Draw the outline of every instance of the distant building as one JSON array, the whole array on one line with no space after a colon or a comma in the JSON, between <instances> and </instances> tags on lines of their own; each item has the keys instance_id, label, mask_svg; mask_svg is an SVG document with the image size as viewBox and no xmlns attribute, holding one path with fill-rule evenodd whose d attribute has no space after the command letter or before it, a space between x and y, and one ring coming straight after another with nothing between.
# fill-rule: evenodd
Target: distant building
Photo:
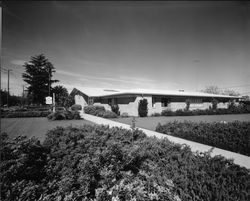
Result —
<instances>
[{"instance_id":1,"label":"distant building","mask_svg":"<svg viewBox=\"0 0 250 201\"><path fill-rule=\"evenodd\" d=\"M207 109L212 106L212 100L216 99L218 102L217 108L227 108L230 100L238 101L242 97L236 96L232 96L213 94L204 93L198 92L186 92L183 90L176 91L158 90L143 90L141 89L123 90L101 89L93 88L74 88L71 93L75 98L75 103L83 106L92 105L101 105L105 107L105 109L110 110L112 105L118 105L121 114L125 112L132 116L138 116L138 104L141 99L147 99L148 103L148 114L149 116L155 113L160 113L164 110L168 110L175 111L179 109L186 109L186 101L189 100L190 104L190 110L200 109L202 110Z\"/></svg>"}]
</instances>

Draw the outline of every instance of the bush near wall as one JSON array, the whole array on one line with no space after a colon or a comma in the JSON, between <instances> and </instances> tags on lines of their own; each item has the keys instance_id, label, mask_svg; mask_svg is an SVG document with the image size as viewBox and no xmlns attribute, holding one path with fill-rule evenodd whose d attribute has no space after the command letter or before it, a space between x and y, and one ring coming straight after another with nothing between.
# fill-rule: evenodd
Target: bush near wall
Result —
<instances>
[{"instance_id":1,"label":"bush near wall","mask_svg":"<svg viewBox=\"0 0 250 201\"><path fill-rule=\"evenodd\" d=\"M161 114L163 116L186 116L203 115L214 115L231 114L241 114L250 113L250 109L243 105L239 105L241 106L236 106L231 108L225 109L227 108L221 109L223 108L219 109L212 110L214 109L198 110L200 109L194 110L189 110L181 109L174 111L167 110L163 110Z\"/></svg>"},{"instance_id":2,"label":"bush near wall","mask_svg":"<svg viewBox=\"0 0 250 201\"><path fill-rule=\"evenodd\" d=\"M170 122L163 125L160 124L156 127L156 131L162 133L171 135L193 141L227 150L231 151L250 156L250 122L242 122L238 121L226 123L222 123L218 122L210 123L203 122L197 123L189 121L180 122L174 121L175 122Z\"/></svg>"},{"instance_id":3,"label":"bush near wall","mask_svg":"<svg viewBox=\"0 0 250 201\"><path fill-rule=\"evenodd\" d=\"M195 200L209 201L214 200L224 200L231 201L240 200L245 201L249 200L250 176L250 171L235 164L231 161L219 156L213 158L207 153L193 154L189 147L172 143L166 139L148 138L143 132L138 130L132 131L119 128L110 128L106 126L95 126L85 125L81 127L58 127L48 132L43 145L35 138L29 139L21 136L13 140L2 134L1 139L2 144L0 148L1 158L1 198L8 201L15 200L83 200L87 201L140 200L178 201Z\"/></svg>"},{"instance_id":4,"label":"bush near wall","mask_svg":"<svg viewBox=\"0 0 250 201\"><path fill-rule=\"evenodd\" d=\"M116 105L112 105L111 108L112 112L113 112L119 116L120 114L119 107L116 103Z\"/></svg>"},{"instance_id":5,"label":"bush near wall","mask_svg":"<svg viewBox=\"0 0 250 201\"><path fill-rule=\"evenodd\" d=\"M46 117L50 120L67 120L78 119L82 119L78 111L71 111L67 110L65 111L56 111L55 113L51 113Z\"/></svg>"},{"instance_id":6,"label":"bush near wall","mask_svg":"<svg viewBox=\"0 0 250 201\"><path fill-rule=\"evenodd\" d=\"M139 101L138 109L138 113L140 117L147 117L148 111L148 104L147 99L143 99Z\"/></svg>"},{"instance_id":7,"label":"bush near wall","mask_svg":"<svg viewBox=\"0 0 250 201\"><path fill-rule=\"evenodd\" d=\"M82 106L78 104L75 104L71 106L71 110L76 111L82 110Z\"/></svg>"},{"instance_id":8,"label":"bush near wall","mask_svg":"<svg viewBox=\"0 0 250 201\"><path fill-rule=\"evenodd\" d=\"M86 114L90 114L96 116L106 118L117 118L117 114L111 111L107 110L104 110L106 109L102 106L97 106L92 105L84 107L84 111Z\"/></svg>"}]
</instances>

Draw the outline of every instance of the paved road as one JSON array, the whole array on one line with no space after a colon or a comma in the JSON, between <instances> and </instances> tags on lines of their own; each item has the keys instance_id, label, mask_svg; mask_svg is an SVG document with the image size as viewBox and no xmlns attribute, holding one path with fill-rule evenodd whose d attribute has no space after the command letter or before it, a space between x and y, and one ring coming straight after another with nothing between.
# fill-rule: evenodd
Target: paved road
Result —
<instances>
[{"instance_id":1,"label":"paved road","mask_svg":"<svg viewBox=\"0 0 250 201\"><path fill-rule=\"evenodd\" d=\"M1 121L1 132L5 132L12 138L16 137L19 135L25 135L29 137L35 136L36 137L42 141L45 139L47 131L57 127L58 126L67 126L71 125L76 126L80 126L86 124L94 124L94 123L84 120L66 120L54 121L50 121L46 118L37 117L35 118L2 118Z\"/></svg>"},{"instance_id":2,"label":"paved road","mask_svg":"<svg viewBox=\"0 0 250 201\"><path fill-rule=\"evenodd\" d=\"M136 126L154 131L158 123L164 124L164 123L177 120L180 121L185 121L185 120L197 122L203 121L210 122L218 122L222 121L231 122L236 120L243 121L250 121L250 114L237 114L235 115L211 115L191 116L176 116L162 117L164 116L156 117L143 117L145 118L136 117ZM132 118L128 118L121 118L111 119L114 121L131 125Z\"/></svg>"}]
</instances>

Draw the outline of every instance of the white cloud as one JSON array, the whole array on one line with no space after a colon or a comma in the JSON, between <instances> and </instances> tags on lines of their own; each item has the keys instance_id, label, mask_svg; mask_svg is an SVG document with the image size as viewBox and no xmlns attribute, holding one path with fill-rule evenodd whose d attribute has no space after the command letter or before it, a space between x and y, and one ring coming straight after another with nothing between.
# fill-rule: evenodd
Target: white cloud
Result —
<instances>
[{"instance_id":1,"label":"white cloud","mask_svg":"<svg viewBox=\"0 0 250 201\"><path fill-rule=\"evenodd\" d=\"M20 66L24 65L25 61L23 60L11 60L10 63L15 65Z\"/></svg>"},{"instance_id":2,"label":"white cloud","mask_svg":"<svg viewBox=\"0 0 250 201\"><path fill-rule=\"evenodd\" d=\"M57 74L58 73L65 75L74 77L75 79L71 81L67 80L66 83L69 87L69 88L73 89L75 87L83 85L85 86L92 87L97 87L122 88L129 89L137 87L137 88L152 89L160 89L177 90L182 86L178 83L172 82L160 82L160 81L144 77L121 76L115 77L98 76L88 75L83 75L72 72L65 71L63 70L57 70Z\"/></svg>"},{"instance_id":3,"label":"white cloud","mask_svg":"<svg viewBox=\"0 0 250 201\"><path fill-rule=\"evenodd\" d=\"M82 77L82 75L77 73L70 72L62 70L56 70L56 74L57 73L64 75L67 75L75 77Z\"/></svg>"}]
</instances>

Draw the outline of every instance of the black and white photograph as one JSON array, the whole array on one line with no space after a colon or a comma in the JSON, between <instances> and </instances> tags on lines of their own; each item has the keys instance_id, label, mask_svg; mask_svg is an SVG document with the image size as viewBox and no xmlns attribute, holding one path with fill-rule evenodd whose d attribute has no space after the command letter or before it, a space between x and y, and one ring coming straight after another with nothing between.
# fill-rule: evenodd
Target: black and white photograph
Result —
<instances>
[{"instance_id":1,"label":"black and white photograph","mask_svg":"<svg viewBox=\"0 0 250 201\"><path fill-rule=\"evenodd\" d=\"M250 3L246 1L88 1L13 1L0 2L1 35L0 40L1 58L0 63L1 75L0 200L7 201L249 201L250 197Z\"/></svg>"}]
</instances>

